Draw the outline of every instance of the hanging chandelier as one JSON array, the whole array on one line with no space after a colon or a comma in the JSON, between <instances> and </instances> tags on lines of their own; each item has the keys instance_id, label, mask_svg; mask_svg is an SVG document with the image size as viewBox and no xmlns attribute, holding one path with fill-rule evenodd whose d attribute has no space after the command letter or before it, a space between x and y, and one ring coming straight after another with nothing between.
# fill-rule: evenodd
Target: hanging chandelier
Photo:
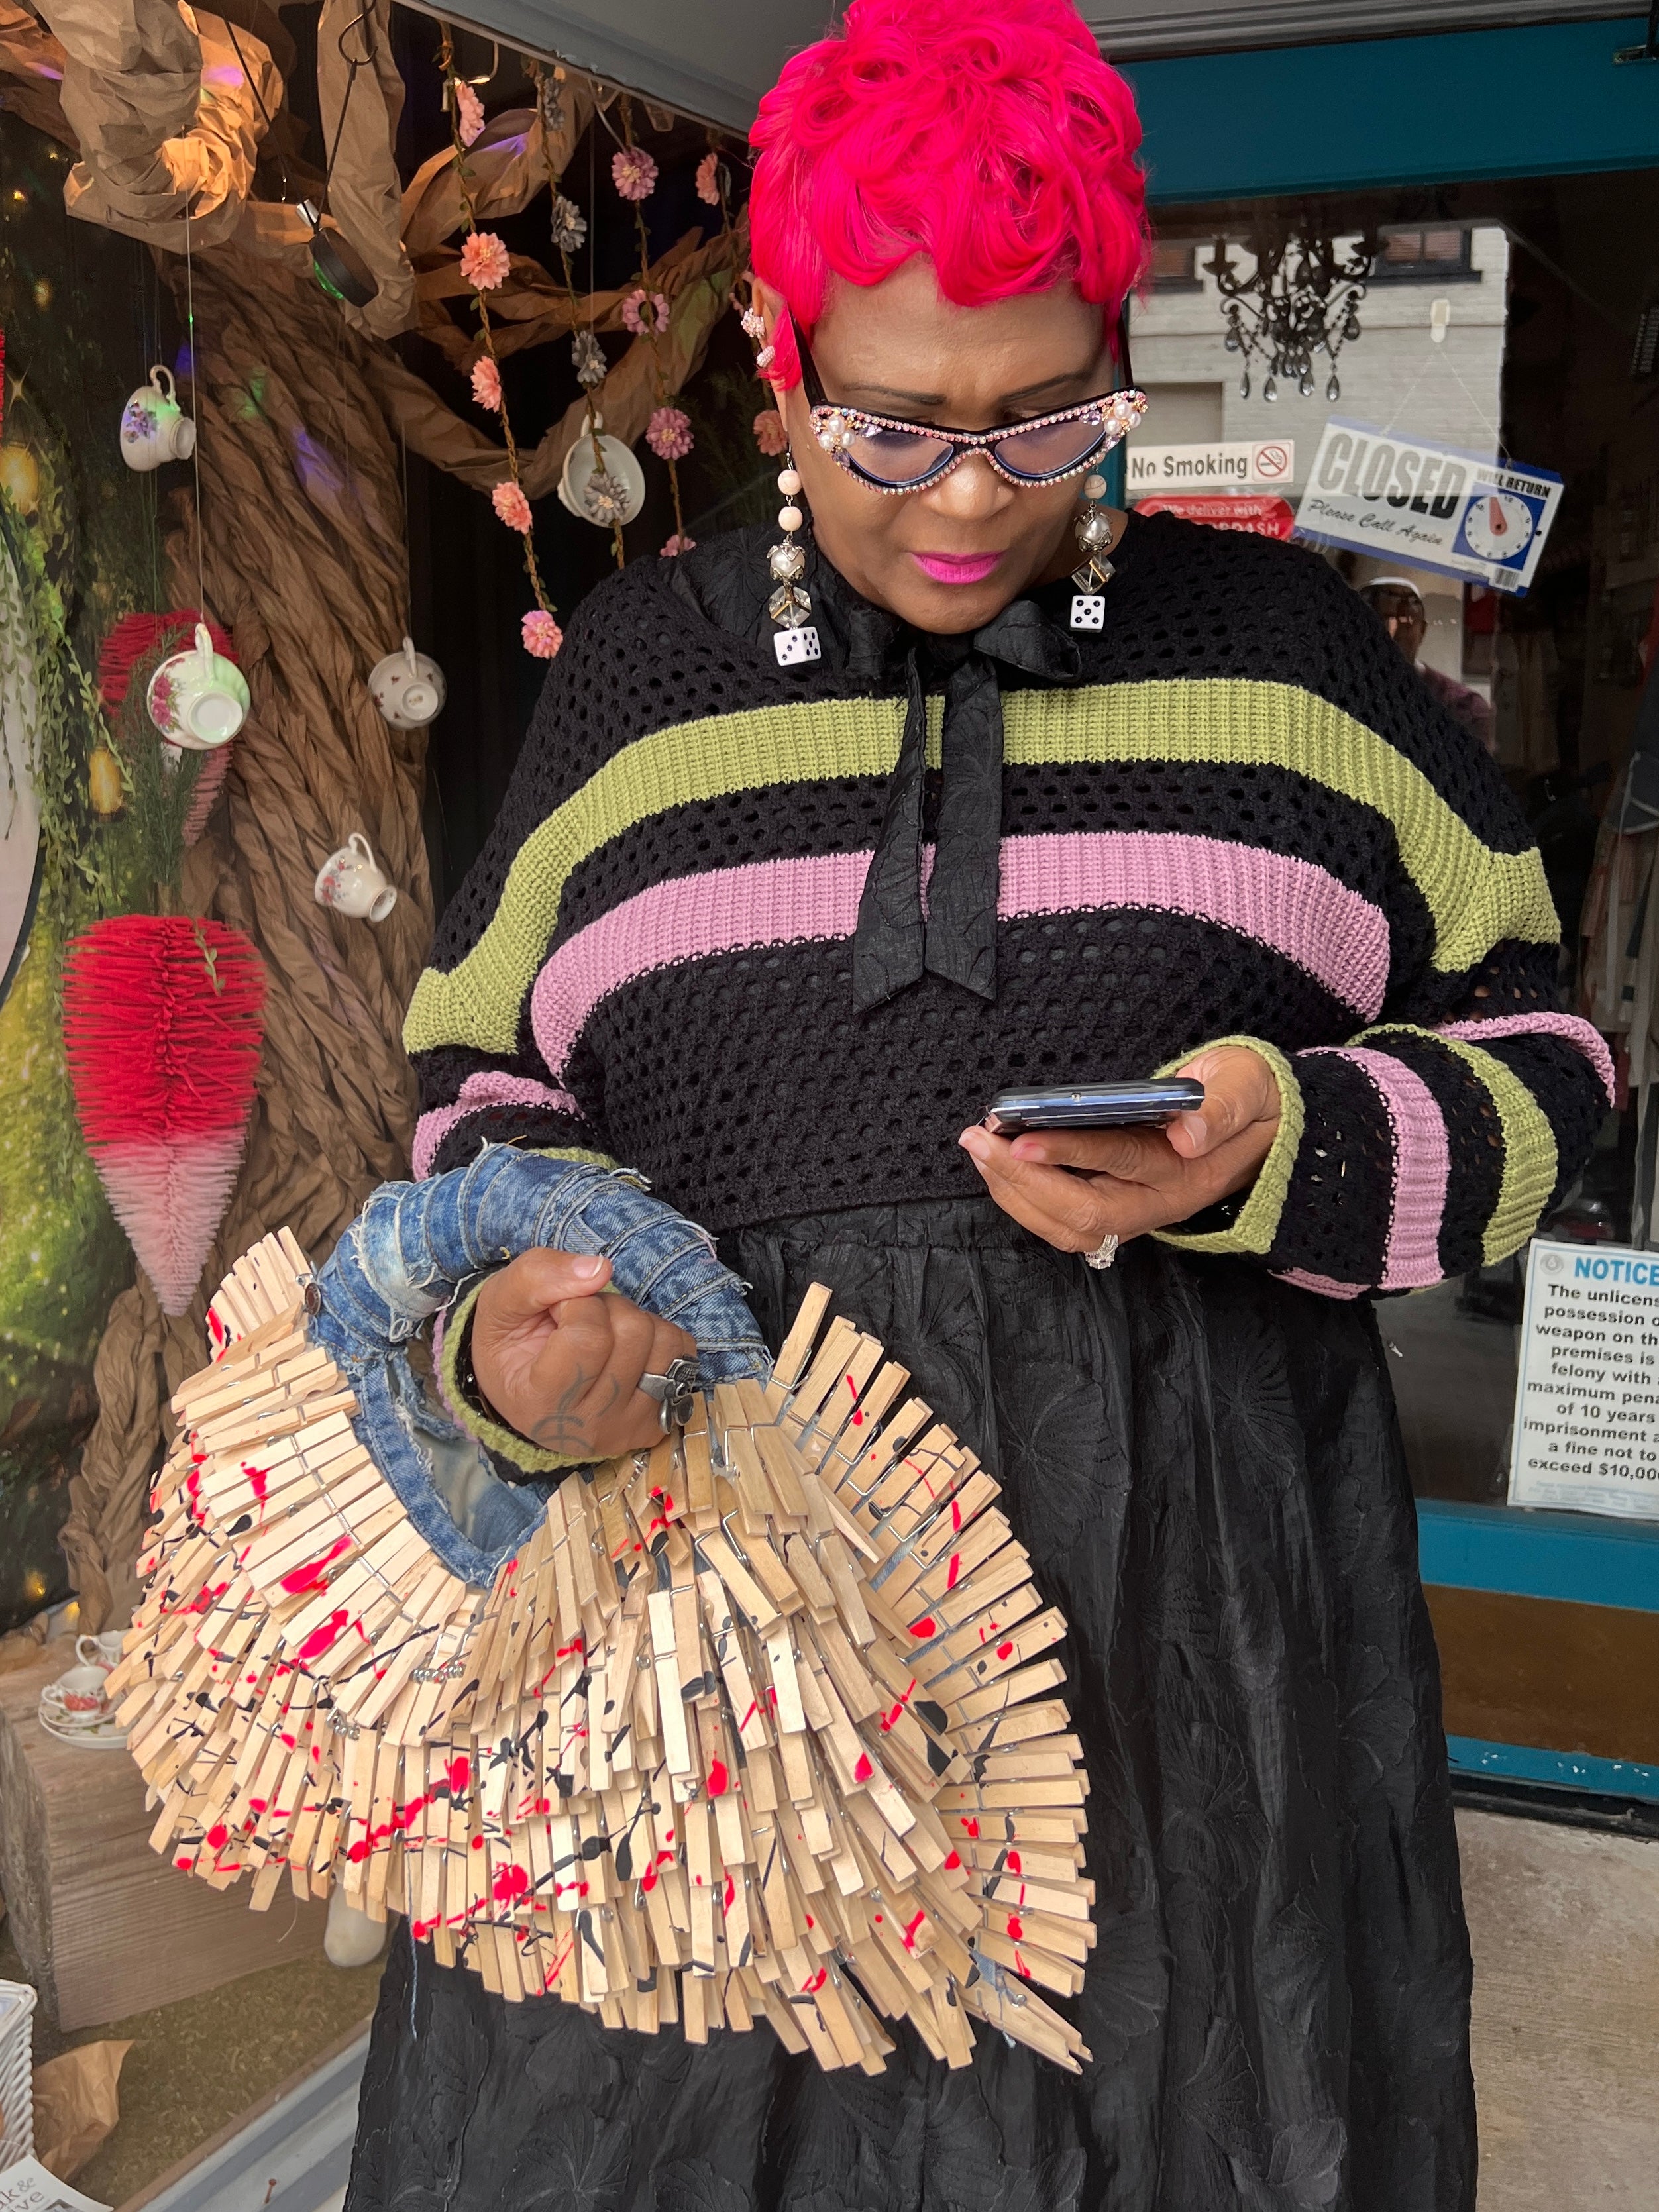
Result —
<instances>
[{"instance_id":1,"label":"hanging chandelier","mask_svg":"<svg viewBox=\"0 0 1659 2212\"><path fill-rule=\"evenodd\" d=\"M1322 351L1332 364L1324 392L1333 404L1341 397L1337 363L1342 348L1361 336L1358 312L1379 247L1376 234L1369 231L1344 253L1328 234L1262 229L1244 245L1255 264L1250 275L1242 275L1228 240L1218 237L1206 271L1215 278L1225 306L1226 349L1243 356L1239 389L1241 398L1251 395L1251 361L1260 360L1266 370L1261 397L1276 402L1280 381L1292 382L1304 398L1315 392L1314 361Z\"/></svg>"}]
</instances>

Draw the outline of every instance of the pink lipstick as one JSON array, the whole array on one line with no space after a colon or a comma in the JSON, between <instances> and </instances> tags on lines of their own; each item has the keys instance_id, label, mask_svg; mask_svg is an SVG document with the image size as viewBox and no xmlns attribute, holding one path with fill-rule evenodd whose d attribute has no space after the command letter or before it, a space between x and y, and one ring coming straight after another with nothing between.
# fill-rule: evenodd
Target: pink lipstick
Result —
<instances>
[{"instance_id":1,"label":"pink lipstick","mask_svg":"<svg viewBox=\"0 0 1659 2212\"><path fill-rule=\"evenodd\" d=\"M911 556L925 574L934 580L951 585L971 585L984 580L998 567L1004 555L996 551L969 555L934 553L914 553Z\"/></svg>"}]
</instances>

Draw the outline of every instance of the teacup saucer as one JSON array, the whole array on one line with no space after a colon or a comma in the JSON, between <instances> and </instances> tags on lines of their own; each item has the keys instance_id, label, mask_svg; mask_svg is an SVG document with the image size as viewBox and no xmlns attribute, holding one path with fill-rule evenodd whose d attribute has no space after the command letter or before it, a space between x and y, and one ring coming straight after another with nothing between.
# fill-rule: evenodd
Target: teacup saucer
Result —
<instances>
[{"instance_id":1,"label":"teacup saucer","mask_svg":"<svg viewBox=\"0 0 1659 2212\"><path fill-rule=\"evenodd\" d=\"M127 1734L118 1727L112 1715L106 1714L83 1723L53 1711L43 1700L36 1714L41 1728L61 1741L92 1748L121 1748L127 1743Z\"/></svg>"}]
</instances>

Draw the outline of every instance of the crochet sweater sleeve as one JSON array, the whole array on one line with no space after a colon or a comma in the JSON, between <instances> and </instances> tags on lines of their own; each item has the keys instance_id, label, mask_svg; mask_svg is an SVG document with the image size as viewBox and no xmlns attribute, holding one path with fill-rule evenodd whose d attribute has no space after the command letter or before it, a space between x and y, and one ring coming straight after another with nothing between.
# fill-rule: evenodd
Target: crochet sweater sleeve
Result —
<instances>
[{"instance_id":1,"label":"crochet sweater sleeve","mask_svg":"<svg viewBox=\"0 0 1659 2212\"><path fill-rule=\"evenodd\" d=\"M1252 1046L1272 1066L1282 1099L1279 1134L1257 1181L1229 1227L1202 1232L1164 1231L1165 1242L1192 1250L1253 1256L1300 1285L1338 1298L1419 1288L1505 1257L1524 1245L1584 1165L1613 1087L1610 1054L1593 1025L1561 1010L1557 979L1560 934L1538 852L1495 765L1403 659L1391 653L1369 718L1395 754L1409 803L1395 806L1397 898L1389 907L1390 972L1379 1017L1342 1042L1290 1052L1249 1035L1211 1040ZM1370 625L1372 618L1346 592L1331 601L1333 618ZM1432 920L1416 887L1435 882ZM1183 1052L1164 1073L1196 1055Z\"/></svg>"}]
</instances>

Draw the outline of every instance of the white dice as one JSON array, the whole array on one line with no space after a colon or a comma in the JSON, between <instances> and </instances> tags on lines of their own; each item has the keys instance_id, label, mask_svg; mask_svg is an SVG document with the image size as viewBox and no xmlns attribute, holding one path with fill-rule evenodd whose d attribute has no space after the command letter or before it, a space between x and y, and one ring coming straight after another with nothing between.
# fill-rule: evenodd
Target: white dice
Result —
<instances>
[{"instance_id":1,"label":"white dice","mask_svg":"<svg viewBox=\"0 0 1659 2212\"><path fill-rule=\"evenodd\" d=\"M820 640L815 626L806 625L798 628L780 629L774 634L775 652L779 665L787 666L816 662L821 659Z\"/></svg>"},{"instance_id":2,"label":"white dice","mask_svg":"<svg viewBox=\"0 0 1659 2212\"><path fill-rule=\"evenodd\" d=\"M1093 593L1078 593L1073 596L1071 605L1070 627L1074 631L1103 631L1106 601L1103 595Z\"/></svg>"}]
</instances>

